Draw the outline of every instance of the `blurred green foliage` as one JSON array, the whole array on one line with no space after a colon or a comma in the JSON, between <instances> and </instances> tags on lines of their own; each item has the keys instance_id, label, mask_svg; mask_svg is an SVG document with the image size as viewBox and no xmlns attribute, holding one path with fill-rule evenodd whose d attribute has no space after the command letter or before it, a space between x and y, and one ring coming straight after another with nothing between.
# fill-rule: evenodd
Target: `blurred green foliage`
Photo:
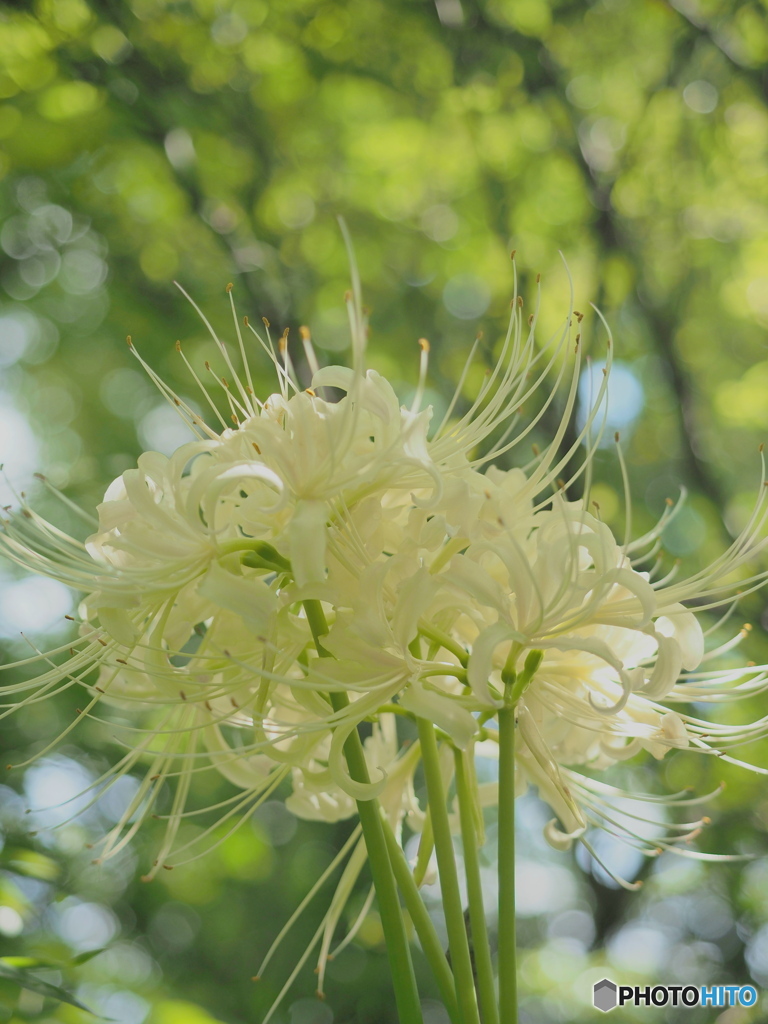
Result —
<instances>
[{"instance_id":1,"label":"blurred green foliage","mask_svg":"<svg viewBox=\"0 0 768 1024\"><path fill-rule=\"evenodd\" d=\"M0 451L12 484L33 491L38 469L89 509L142 448L175 447L185 435L121 340L128 334L154 368L194 403L200 399L173 348L179 338L196 368L218 353L195 312L171 283L177 279L227 338L232 334L224 288L231 280L240 313L269 318L278 332L307 323L325 361L347 346L344 305L350 272L336 217L343 214L350 227L371 313L371 360L407 395L416 380L419 336L432 341L431 398L443 407L478 329L488 362L500 337L512 289L512 248L528 305L542 273L542 324L553 329L567 305L566 257L580 309L595 301L612 327L620 367L609 425L623 430L637 528L647 526L682 483L691 491L687 509L664 538L669 559L704 560L744 521L762 479L757 449L768 425L768 20L759 0L355 0L347 3L312 0L43 0L0 6ZM121 1024L237 1024L261 1019L318 919L315 907L269 977L254 986L249 979L269 942L349 830L287 821L276 803L206 859L144 887L135 880L154 849L151 832L109 864L95 868L82 845L110 824L108 806L33 838L18 792L56 802L78 778L92 779L113 757L108 731L94 724L34 779L14 771L2 791L4 847L0 864L0 954L36 956L41 981L72 986L82 1001ZM718 827L701 837L702 848L754 856L746 865L662 860L635 868L648 882L641 896L610 889L604 875L526 839L523 876L551 894L521 910L525 1022L591 1021L590 984L607 973L623 981L768 981L768 801L761 777L676 754L662 766L663 785L707 791L725 777L729 788L712 804ZM375 913L330 974L330 1001L316 1002L308 967L279 1019L290 1024L393 1021ZM14 764L39 751L74 713L76 696L3 723L3 749ZM34 631L61 637L61 594L26 590L3 568L7 645L32 605ZM0 1020L79 1023L91 1017L1 977ZM623 490L612 451L600 450L598 497L604 518L623 529ZM596 360L603 358L605 333L590 312L584 336ZM717 1019L738 1024L762 1019L760 1007ZM748 654L764 661L768 645L755 629ZM752 596L743 611L759 623L765 601ZM72 957L103 945L107 951L78 966ZM443 1020L435 1001L426 1003L430 1024ZM466 393L476 389L482 366L467 376ZM534 869L544 859L550 874L539 884ZM534 805L523 821L539 825ZM685 1011L690 1022L714 1018Z\"/></svg>"}]
</instances>

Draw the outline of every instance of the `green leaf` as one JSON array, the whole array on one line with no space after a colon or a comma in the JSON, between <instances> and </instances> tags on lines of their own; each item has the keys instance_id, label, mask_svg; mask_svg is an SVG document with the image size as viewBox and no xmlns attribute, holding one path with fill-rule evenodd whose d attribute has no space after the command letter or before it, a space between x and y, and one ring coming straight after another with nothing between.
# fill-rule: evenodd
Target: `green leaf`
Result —
<instances>
[{"instance_id":1,"label":"green leaf","mask_svg":"<svg viewBox=\"0 0 768 1024\"><path fill-rule=\"evenodd\" d=\"M0 958L0 963L15 969L36 968L62 970L84 964L106 950L109 947L100 947L95 949L83 952L73 957L62 958L40 957L28 955L6 956Z\"/></svg>"},{"instance_id":2,"label":"green leaf","mask_svg":"<svg viewBox=\"0 0 768 1024\"><path fill-rule=\"evenodd\" d=\"M83 952L77 955L71 959L70 964L73 966L78 966L88 962L107 949L107 947L101 947L99 948Z\"/></svg>"},{"instance_id":3,"label":"green leaf","mask_svg":"<svg viewBox=\"0 0 768 1024\"><path fill-rule=\"evenodd\" d=\"M21 990L21 986L17 982L12 982L6 979L0 978L0 1021L8 1020L17 1004Z\"/></svg>"},{"instance_id":4,"label":"green leaf","mask_svg":"<svg viewBox=\"0 0 768 1024\"><path fill-rule=\"evenodd\" d=\"M63 1002L96 1016L89 1008L75 998L63 988L53 985L38 978L27 969L15 967L5 959L0 959L0 978L15 982L22 987L48 998Z\"/></svg>"},{"instance_id":5,"label":"green leaf","mask_svg":"<svg viewBox=\"0 0 768 1024\"><path fill-rule=\"evenodd\" d=\"M5 867L19 874L45 881L54 881L61 873L60 865L50 857L37 851L18 847L8 847L3 852L0 862Z\"/></svg>"}]
</instances>

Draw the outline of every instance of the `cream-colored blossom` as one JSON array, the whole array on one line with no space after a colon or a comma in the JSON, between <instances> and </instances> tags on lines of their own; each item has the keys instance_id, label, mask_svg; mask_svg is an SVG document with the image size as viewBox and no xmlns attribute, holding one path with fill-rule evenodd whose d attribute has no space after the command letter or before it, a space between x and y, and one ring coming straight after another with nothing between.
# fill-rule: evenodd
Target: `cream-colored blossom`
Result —
<instances>
[{"instance_id":1,"label":"cream-colored blossom","mask_svg":"<svg viewBox=\"0 0 768 1024\"><path fill-rule=\"evenodd\" d=\"M766 496L762 485L752 519L724 556L687 579L658 579L634 566L652 551L667 517L641 541L618 544L609 528L579 502L567 502L557 493L546 508L527 513L513 507L488 522L481 538L467 543L433 579L439 599L421 617L436 624L466 656L466 690L484 719L491 722L511 680L523 678L526 657L537 652L536 672L516 696L518 792L531 782L555 812L560 824L548 826L547 837L557 847L583 836L589 823L606 825L606 811L601 812L592 779L577 770L601 771L644 750L659 759L671 749L687 749L731 760L728 749L768 734L768 717L748 725L720 725L691 716L684 707L693 699L720 702L759 692L768 685L765 668L705 671L702 665L718 652L706 653L704 633L697 614L763 582L764 573L754 573L754 561L765 545ZM647 845L656 850L667 845L661 834ZM682 838L701 827L695 820ZM450 658L453 653L446 644L440 654ZM692 611L684 602L695 600Z\"/></svg>"},{"instance_id":2,"label":"cream-colored blossom","mask_svg":"<svg viewBox=\"0 0 768 1024\"><path fill-rule=\"evenodd\" d=\"M417 747L406 753L396 718L426 717L462 750L489 736L511 678L524 679L526 656L542 652L533 677L518 695L518 789L532 783L561 823L547 830L552 843L565 845L600 817L599 798L584 772L601 770L644 749L657 758L673 747L722 754L746 733L690 718L678 708L692 698L725 699L737 677L700 671L705 643L696 612L730 599L736 575L747 589L763 580L750 567L763 543L764 493L745 531L716 563L685 580L655 580L635 564L655 551L668 514L646 538L619 543L586 503L566 501L567 486L583 475L587 491L612 358L581 433L565 445L581 372L580 315L569 311L558 334L542 345L536 338L537 310L526 320L516 294L508 333L474 403L459 416L463 377L441 425L432 423L432 408L421 408L430 346L421 340L419 384L411 406L401 406L389 381L365 366L366 327L357 284L349 304L353 344L352 367L318 367L307 332L302 336L313 379L306 390L296 381L285 335L278 347L251 331L276 369L279 390L262 401L256 398L241 331L235 318L239 370L219 338L228 420L190 366L219 423L212 428L147 367L151 377L198 437L168 457L149 451L109 487L86 542L66 536L23 502L0 536L4 554L25 568L62 580L81 592L80 636L68 658L64 648L26 659L38 676L3 688L8 712L78 684L89 694L78 719L119 713L118 737L127 750L116 772L146 770L136 798L103 845L102 857L118 850L152 812L167 780L177 786L166 835L153 870L197 855L285 782L293 787L287 805L301 816L337 821L351 815L355 800L378 796L394 820L419 827L421 813L409 788ZM197 775L207 770L225 777L238 792L218 808L218 821L188 848L176 840ZM549 443L525 467L502 471L491 461L520 445L559 401L562 411ZM344 739L366 719L374 721L369 784L350 779L343 756ZM328 623L320 659L305 602L320 601ZM739 694L762 687L765 677L757 670L735 684ZM331 693L346 693L349 705L335 712L328 700ZM752 739L765 734L764 721L748 728ZM522 418L522 403L537 405L533 418ZM94 786L96 796L114 777L108 774ZM556 382L539 396L550 373Z\"/></svg>"},{"instance_id":3,"label":"cream-colored blossom","mask_svg":"<svg viewBox=\"0 0 768 1024\"><path fill-rule=\"evenodd\" d=\"M147 770L136 797L102 846L102 857L118 851L155 808L166 782L175 781L176 795L155 869L166 864L186 814L187 794L200 772L215 771L241 791L220 808L220 820L235 826L286 777L294 779L298 807L309 782L325 779L344 796L326 798L326 815L339 814L352 798L386 791L386 769L366 788L348 777L342 751L345 735L400 694L418 670L407 647L416 635L409 618L423 599L417 564L423 549L444 560L445 529L468 527L477 501L466 501L479 476L466 456L481 438L470 417L428 439L431 410L416 402L401 408L389 381L364 366L365 325L359 297L350 303L353 344L353 367L318 367L306 337L306 353L315 373L311 389L302 390L295 379L284 337L277 352L256 334L278 373L279 390L263 401L256 399L242 335L235 320L242 370L238 375L227 348L219 342L232 427L193 371L222 428L212 428L147 367L157 385L198 437L168 457L149 451L108 488L89 537L82 542L42 519L22 496L20 514L9 514L0 537L0 548L19 566L63 581L82 593L79 638L72 647L34 654L22 664L37 676L3 687L5 715L76 685L88 693L76 720L61 735L69 735L83 719L107 716L126 751L115 772ZM486 432L498 429L510 417L505 400L529 392L525 377L542 359L516 308L500 365L484 388L477 408ZM321 598L330 615L332 659L318 660L302 601ZM388 634L375 652L368 648L360 613L372 629ZM333 713L327 699L334 690L350 695L349 710ZM380 586L387 590L369 615L363 611ZM424 387L428 346L422 343L420 393ZM113 780L111 773L94 784L94 800ZM330 385L345 391L339 402L323 396ZM189 856L222 832L205 832ZM464 735L476 728L468 712L462 712ZM549 354L565 344L567 328ZM62 736L35 755L43 756Z\"/></svg>"}]
</instances>

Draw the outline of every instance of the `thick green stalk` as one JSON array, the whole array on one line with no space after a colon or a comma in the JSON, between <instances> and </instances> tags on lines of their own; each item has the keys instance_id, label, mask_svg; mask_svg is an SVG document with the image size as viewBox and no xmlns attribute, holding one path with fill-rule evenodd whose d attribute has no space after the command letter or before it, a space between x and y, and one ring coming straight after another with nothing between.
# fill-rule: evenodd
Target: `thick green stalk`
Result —
<instances>
[{"instance_id":1,"label":"thick green stalk","mask_svg":"<svg viewBox=\"0 0 768 1024\"><path fill-rule=\"evenodd\" d=\"M471 930L483 1024L499 1024L499 1015L496 1003L493 969L484 908L473 804L475 795L470 787L466 763L466 754L458 749L454 753L457 790L466 876Z\"/></svg>"},{"instance_id":2,"label":"thick green stalk","mask_svg":"<svg viewBox=\"0 0 768 1024\"><path fill-rule=\"evenodd\" d=\"M520 652L519 644L513 642L502 673L505 706L498 713L499 733L498 853L499 909L498 971L499 977L499 1007L501 1024L518 1024L516 944L515 863L515 756L516 706L532 681L543 659L543 650L531 649L526 656L523 669L518 673L514 668Z\"/></svg>"},{"instance_id":3,"label":"thick green stalk","mask_svg":"<svg viewBox=\"0 0 768 1024\"><path fill-rule=\"evenodd\" d=\"M423 884L434 849L434 840L431 816L428 806L426 813L419 846L416 862L413 873L413 879L418 889Z\"/></svg>"},{"instance_id":4,"label":"thick green stalk","mask_svg":"<svg viewBox=\"0 0 768 1024\"><path fill-rule=\"evenodd\" d=\"M436 931L417 886L409 865L388 821L384 817L383 825L389 853L396 879L420 942L422 949L438 985L442 999L452 1024L459 1024L460 1018L453 975Z\"/></svg>"},{"instance_id":5,"label":"thick green stalk","mask_svg":"<svg viewBox=\"0 0 768 1024\"><path fill-rule=\"evenodd\" d=\"M358 800L357 806L378 901L379 911L387 949L400 1024L424 1024L412 961L394 874L388 851L377 800ZM344 752L351 778L357 782L369 784L370 780L362 743L357 730L353 730L344 744ZM318 653L322 657L331 657L320 640L329 632L320 601L305 601L304 606ZM329 693L334 712L342 710L350 704L346 692Z\"/></svg>"},{"instance_id":6,"label":"thick green stalk","mask_svg":"<svg viewBox=\"0 0 768 1024\"><path fill-rule=\"evenodd\" d=\"M458 1002L464 1024L479 1024L479 1019L473 972L461 900L452 838L450 828L445 794L440 769L437 740L432 723L420 717L418 723L424 769L433 828L443 904Z\"/></svg>"},{"instance_id":7,"label":"thick green stalk","mask_svg":"<svg viewBox=\"0 0 768 1024\"><path fill-rule=\"evenodd\" d=\"M320 601L316 599L311 599L303 602L303 606L306 614L308 623L313 636L315 647L320 657L333 657L322 644L321 637L327 635L329 631L326 618Z\"/></svg>"},{"instance_id":8,"label":"thick green stalk","mask_svg":"<svg viewBox=\"0 0 768 1024\"><path fill-rule=\"evenodd\" d=\"M499 999L500 1017L502 1024L517 1024L516 926L515 911L515 711L513 706L507 706L498 712L499 733L498 860L499 902L498 951Z\"/></svg>"}]
</instances>

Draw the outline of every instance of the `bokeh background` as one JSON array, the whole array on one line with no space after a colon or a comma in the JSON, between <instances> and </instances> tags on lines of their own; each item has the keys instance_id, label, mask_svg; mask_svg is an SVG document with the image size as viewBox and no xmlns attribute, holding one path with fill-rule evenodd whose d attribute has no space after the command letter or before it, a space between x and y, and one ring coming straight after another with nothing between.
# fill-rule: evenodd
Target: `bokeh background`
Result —
<instances>
[{"instance_id":1,"label":"bokeh background","mask_svg":"<svg viewBox=\"0 0 768 1024\"><path fill-rule=\"evenodd\" d=\"M479 329L482 355L464 390L472 394L503 333L512 287L511 248L528 305L541 272L544 328L554 327L567 309L569 267L593 360L593 373L599 374L606 338L588 303L600 306L615 336L617 363L608 411L608 431L620 430L630 468L634 521L641 530L686 486L688 506L664 535L665 563L701 564L742 525L762 480L757 446L768 435L768 27L765 2L732 0L352 0L43 0L0 6L0 461L4 461L3 504L22 488L66 529L81 529L65 507L53 504L32 475L40 470L87 509L144 448L170 452L187 435L125 346L127 333L153 367L196 405L201 402L173 347L178 338L196 366L217 353L174 280L181 282L227 339L232 335L225 286L232 281L240 314L269 318L278 333L307 323L324 362L344 358L349 267L336 217L343 214L352 234L371 316L371 364L391 376L406 401L417 377L419 336L432 341L430 400L443 407ZM138 880L158 841L150 829L107 866L94 867L85 845L116 819L134 789L129 778L74 822L78 792L117 755L108 729L93 723L1 785L0 956L26 956L41 980L66 985L83 1002L119 1024L250 1024L261 1020L323 912L319 897L258 986L249 980L274 936L351 828L296 822L274 801L208 858L143 885ZM649 862L607 837L598 841L608 864L645 887L628 895L586 857L549 852L540 835L548 812L531 796L520 802L520 917L525 1024L592 1021L591 984L606 974L623 983L749 983L768 987L768 797L765 778L679 752L660 764L627 766L632 784L658 792L691 786L704 794L726 780L698 848L749 856L726 864L665 856ZM316 1001L310 962L275 1019L283 1024L392 1023L385 957L375 909L352 946L331 967L327 1001ZM44 646L65 639L74 597L53 582L21 578L0 567L0 627L6 662L27 652L20 630ZM3 761L18 762L43 748L74 716L75 696L2 721ZM0 1020L80 1023L94 1018L5 979L0 959ZM612 1019L750 1024L766 1017L758 1010L617 1011ZM598 452L596 493L604 517L621 531L625 503L613 449ZM752 596L731 621L755 623L741 656L768 661L761 596ZM425 976L425 1020L441 1024L445 1016ZM768 697L730 712L745 719L766 714ZM251 363L263 391L275 385L257 353ZM353 919L368 890L365 878L348 911ZM766 750L747 749L744 756L768 766ZM67 810L39 810L71 797Z\"/></svg>"}]
</instances>

